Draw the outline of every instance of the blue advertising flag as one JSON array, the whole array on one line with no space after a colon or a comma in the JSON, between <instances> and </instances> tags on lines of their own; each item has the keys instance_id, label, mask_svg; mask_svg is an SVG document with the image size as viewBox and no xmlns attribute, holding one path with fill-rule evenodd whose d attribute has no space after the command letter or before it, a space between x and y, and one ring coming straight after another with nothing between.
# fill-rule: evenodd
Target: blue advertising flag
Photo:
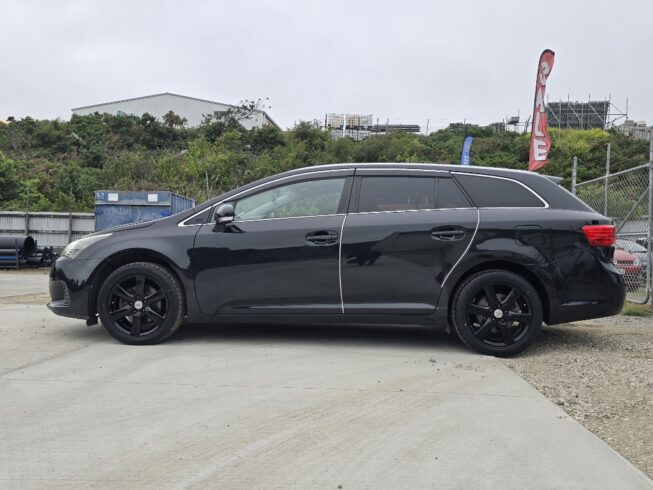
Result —
<instances>
[{"instance_id":1,"label":"blue advertising flag","mask_svg":"<svg viewBox=\"0 0 653 490\"><path fill-rule=\"evenodd\" d=\"M470 165L470 151L473 140L473 136L467 136L464 141L463 146L461 160L461 165L466 165L466 166Z\"/></svg>"}]
</instances>

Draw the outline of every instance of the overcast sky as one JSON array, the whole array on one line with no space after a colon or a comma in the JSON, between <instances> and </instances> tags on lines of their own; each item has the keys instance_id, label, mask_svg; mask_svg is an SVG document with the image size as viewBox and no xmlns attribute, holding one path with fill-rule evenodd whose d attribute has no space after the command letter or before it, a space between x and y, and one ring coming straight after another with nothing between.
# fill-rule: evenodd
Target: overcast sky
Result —
<instances>
[{"instance_id":1,"label":"overcast sky","mask_svg":"<svg viewBox=\"0 0 653 490\"><path fill-rule=\"evenodd\" d=\"M556 51L556 61L547 89L551 100L608 98L624 111L628 97L629 117L653 124L653 0L544 1L429 1L306 1L68 1L1 0L0 7L0 117L70 118L70 108L166 91L233 104L245 99L269 98L269 113L284 129L299 120L323 119L326 112L373 114L382 121L413 123L439 128L452 121L491 122L520 112L523 120L531 112L537 61L544 47Z\"/></svg>"}]
</instances>

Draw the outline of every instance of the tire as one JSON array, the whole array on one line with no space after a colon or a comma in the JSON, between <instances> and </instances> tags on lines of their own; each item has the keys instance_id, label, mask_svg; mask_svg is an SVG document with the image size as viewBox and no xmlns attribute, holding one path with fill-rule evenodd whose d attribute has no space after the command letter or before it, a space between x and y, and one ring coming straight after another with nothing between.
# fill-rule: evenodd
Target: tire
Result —
<instances>
[{"instance_id":1,"label":"tire","mask_svg":"<svg viewBox=\"0 0 653 490\"><path fill-rule=\"evenodd\" d=\"M183 322L183 291L178 281L170 271L157 264L145 262L137 262L124 265L112 272L101 285L98 297L98 313L104 328L116 339L126 344L137 345L155 344L164 340L175 332Z\"/></svg>"},{"instance_id":2,"label":"tire","mask_svg":"<svg viewBox=\"0 0 653 490\"><path fill-rule=\"evenodd\" d=\"M451 303L452 309L451 319L456 333L463 343L480 353L502 357L514 355L526 349L537 337L540 331L543 319L542 302L537 291L528 281L518 274L502 270L490 270L475 274L466 279L456 290Z\"/></svg>"}]
</instances>

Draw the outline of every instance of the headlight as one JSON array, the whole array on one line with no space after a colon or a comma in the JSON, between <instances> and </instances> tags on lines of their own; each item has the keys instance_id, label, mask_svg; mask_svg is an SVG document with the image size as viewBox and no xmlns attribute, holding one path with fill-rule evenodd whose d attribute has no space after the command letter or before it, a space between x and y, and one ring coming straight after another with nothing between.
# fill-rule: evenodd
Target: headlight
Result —
<instances>
[{"instance_id":1,"label":"headlight","mask_svg":"<svg viewBox=\"0 0 653 490\"><path fill-rule=\"evenodd\" d=\"M112 233L103 234L85 237L72 242L66 246L62 252L62 256L65 256L70 258L74 258L85 249L92 244L98 241L108 237L112 235Z\"/></svg>"}]
</instances>

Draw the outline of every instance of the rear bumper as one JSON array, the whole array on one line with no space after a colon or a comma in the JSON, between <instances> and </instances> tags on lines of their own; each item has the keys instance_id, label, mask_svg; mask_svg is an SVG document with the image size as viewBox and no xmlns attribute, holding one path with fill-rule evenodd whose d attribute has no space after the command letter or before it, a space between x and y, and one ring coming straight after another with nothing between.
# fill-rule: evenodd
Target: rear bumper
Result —
<instances>
[{"instance_id":1,"label":"rear bumper","mask_svg":"<svg viewBox=\"0 0 653 490\"><path fill-rule=\"evenodd\" d=\"M626 285L623 274L612 264L604 263L600 274L596 274L591 283L575 284L577 290L570 300L553 307L550 312L550 317L547 323L551 325L555 324L612 316L618 314L622 311L626 295Z\"/></svg>"},{"instance_id":2,"label":"rear bumper","mask_svg":"<svg viewBox=\"0 0 653 490\"><path fill-rule=\"evenodd\" d=\"M94 316L89 310L89 299L94 290L91 278L93 273L100 264L100 259L79 260L61 257L55 261L50 272L49 290L51 299L47 306L54 313L61 316L83 319L87 319Z\"/></svg>"}]
</instances>

